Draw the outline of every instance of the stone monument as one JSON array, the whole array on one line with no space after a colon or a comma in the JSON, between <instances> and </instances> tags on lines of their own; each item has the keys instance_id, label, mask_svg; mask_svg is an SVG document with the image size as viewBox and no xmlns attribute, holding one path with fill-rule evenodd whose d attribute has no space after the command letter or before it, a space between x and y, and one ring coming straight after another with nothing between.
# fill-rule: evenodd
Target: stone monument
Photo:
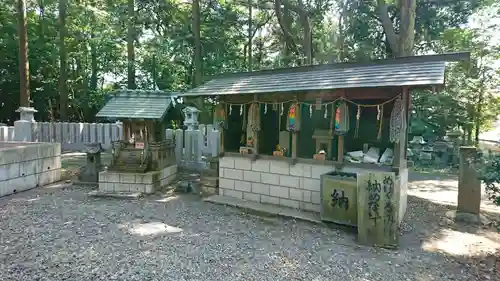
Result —
<instances>
[{"instance_id":1,"label":"stone monument","mask_svg":"<svg viewBox=\"0 0 500 281\"><path fill-rule=\"evenodd\" d=\"M15 111L20 113L20 119L14 122L14 140L16 141L31 142L35 141L35 129L36 123L34 119L34 114L38 111L31 107L21 107Z\"/></svg>"},{"instance_id":2,"label":"stone monument","mask_svg":"<svg viewBox=\"0 0 500 281\"><path fill-rule=\"evenodd\" d=\"M91 143L86 145L86 164L81 168L80 173L78 178L81 183L87 183L98 184L99 172L103 171L102 170L101 156L102 148L100 143Z\"/></svg>"},{"instance_id":3,"label":"stone monument","mask_svg":"<svg viewBox=\"0 0 500 281\"><path fill-rule=\"evenodd\" d=\"M479 157L480 157L478 149L475 147L460 147L459 181L458 184L458 203L456 211L447 212L447 217L460 221L463 221L471 223L481 223L480 209L481 199L481 182L478 178L477 166Z\"/></svg>"}]
</instances>

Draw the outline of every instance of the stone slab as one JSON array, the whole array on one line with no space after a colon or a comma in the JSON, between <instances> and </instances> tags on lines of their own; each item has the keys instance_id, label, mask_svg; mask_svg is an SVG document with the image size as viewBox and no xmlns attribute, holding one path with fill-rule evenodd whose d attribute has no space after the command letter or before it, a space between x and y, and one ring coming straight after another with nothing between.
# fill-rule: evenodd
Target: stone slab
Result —
<instances>
[{"instance_id":1,"label":"stone slab","mask_svg":"<svg viewBox=\"0 0 500 281\"><path fill-rule=\"evenodd\" d=\"M240 208L245 210L249 210L255 212L269 215L285 217L306 221L314 223L323 224L323 223L320 219L319 214L315 213L302 211L292 208L260 203L219 195L215 195L204 199L205 203L206 202Z\"/></svg>"},{"instance_id":2,"label":"stone slab","mask_svg":"<svg viewBox=\"0 0 500 281\"><path fill-rule=\"evenodd\" d=\"M95 191L92 191L87 194L88 196L97 197L117 198L120 199L138 199L142 196L142 192L105 192L97 190L93 190Z\"/></svg>"},{"instance_id":3,"label":"stone slab","mask_svg":"<svg viewBox=\"0 0 500 281\"><path fill-rule=\"evenodd\" d=\"M367 172L358 174L357 178L358 216L358 241L363 244L389 248L397 248L399 239L398 224L400 189L396 187L397 180L394 172Z\"/></svg>"}]
</instances>

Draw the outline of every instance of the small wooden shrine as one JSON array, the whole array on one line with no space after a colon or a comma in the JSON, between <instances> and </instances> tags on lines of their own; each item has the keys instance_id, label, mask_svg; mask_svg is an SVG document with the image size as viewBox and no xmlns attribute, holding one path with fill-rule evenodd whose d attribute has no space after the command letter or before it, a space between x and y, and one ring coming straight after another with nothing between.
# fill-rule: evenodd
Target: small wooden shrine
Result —
<instances>
[{"instance_id":1,"label":"small wooden shrine","mask_svg":"<svg viewBox=\"0 0 500 281\"><path fill-rule=\"evenodd\" d=\"M390 246L397 245L397 229L406 211L408 171L407 166L407 132L411 103L411 90L431 90L444 85L446 61L468 60L470 53L454 53L450 54L409 57L373 61L365 63L345 63L307 66L221 75L181 95L186 96L211 96L218 101L215 113L216 121L222 130L219 194L228 197L316 212L325 220L357 226L361 242Z\"/></svg>"},{"instance_id":2,"label":"small wooden shrine","mask_svg":"<svg viewBox=\"0 0 500 281\"><path fill-rule=\"evenodd\" d=\"M109 171L130 172L143 172L161 170L167 166L175 163L175 143L173 139L166 139L165 132L167 122L170 120L169 113L172 109L173 99L173 94L160 91L132 90L119 90L111 94L112 98L98 113L96 117L122 121L123 125L123 131L122 140L113 143L113 156L111 164L108 168Z\"/></svg>"}]
</instances>

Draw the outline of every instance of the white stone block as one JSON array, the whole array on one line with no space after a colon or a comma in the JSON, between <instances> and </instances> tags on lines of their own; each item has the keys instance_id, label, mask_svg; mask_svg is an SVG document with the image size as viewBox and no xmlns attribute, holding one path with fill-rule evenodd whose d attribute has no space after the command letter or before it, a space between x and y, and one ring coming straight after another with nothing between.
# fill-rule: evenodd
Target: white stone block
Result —
<instances>
[{"instance_id":1,"label":"white stone block","mask_svg":"<svg viewBox=\"0 0 500 281\"><path fill-rule=\"evenodd\" d=\"M248 158L243 158L235 157L234 160L234 167L238 169L245 170L251 170L251 160Z\"/></svg>"},{"instance_id":2,"label":"white stone block","mask_svg":"<svg viewBox=\"0 0 500 281\"><path fill-rule=\"evenodd\" d=\"M318 212L319 214L321 206L319 204L315 204L302 202L300 204L300 209L307 210L305 211Z\"/></svg>"},{"instance_id":3,"label":"white stone block","mask_svg":"<svg viewBox=\"0 0 500 281\"><path fill-rule=\"evenodd\" d=\"M260 202L260 196L261 195L252 193L244 192L243 195L243 199L249 201L256 202Z\"/></svg>"},{"instance_id":4,"label":"white stone block","mask_svg":"<svg viewBox=\"0 0 500 281\"><path fill-rule=\"evenodd\" d=\"M303 201L305 202L309 202L308 203L312 202L311 199L311 191L306 190L302 190L303 197Z\"/></svg>"},{"instance_id":5,"label":"white stone block","mask_svg":"<svg viewBox=\"0 0 500 281\"><path fill-rule=\"evenodd\" d=\"M253 172L254 171L270 173L270 162L269 160L257 159L257 160L251 163Z\"/></svg>"},{"instance_id":6,"label":"white stone block","mask_svg":"<svg viewBox=\"0 0 500 281\"><path fill-rule=\"evenodd\" d=\"M248 170L244 170L243 177L244 180L246 181L257 182L261 182L261 173L259 172Z\"/></svg>"},{"instance_id":7,"label":"white stone block","mask_svg":"<svg viewBox=\"0 0 500 281\"><path fill-rule=\"evenodd\" d=\"M279 205L296 209L299 209L299 203L300 202L287 199L280 198L279 201Z\"/></svg>"},{"instance_id":8,"label":"white stone block","mask_svg":"<svg viewBox=\"0 0 500 281\"><path fill-rule=\"evenodd\" d=\"M266 184L258 183L252 183L252 192L255 193L267 195L270 195L270 186Z\"/></svg>"},{"instance_id":9,"label":"white stone block","mask_svg":"<svg viewBox=\"0 0 500 281\"><path fill-rule=\"evenodd\" d=\"M311 202L314 204L320 204L321 201L320 192L311 192Z\"/></svg>"},{"instance_id":10,"label":"white stone block","mask_svg":"<svg viewBox=\"0 0 500 281\"><path fill-rule=\"evenodd\" d=\"M243 193L240 191L231 190L227 189L228 190L224 190L224 196L240 199L243 199Z\"/></svg>"},{"instance_id":11,"label":"white stone block","mask_svg":"<svg viewBox=\"0 0 500 281\"><path fill-rule=\"evenodd\" d=\"M62 168L62 162L60 154L59 156L56 156L52 157L53 161L53 165L55 169L59 169Z\"/></svg>"},{"instance_id":12,"label":"white stone block","mask_svg":"<svg viewBox=\"0 0 500 281\"><path fill-rule=\"evenodd\" d=\"M311 168L311 177L313 178L320 179L320 176L323 174L335 171L336 170L334 166L316 165L312 165Z\"/></svg>"},{"instance_id":13,"label":"white stone block","mask_svg":"<svg viewBox=\"0 0 500 281\"><path fill-rule=\"evenodd\" d=\"M301 178L300 181L300 189L310 190L311 191L315 191L319 192L320 190L320 181L319 179L305 178Z\"/></svg>"},{"instance_id":14,"label":"white stone block","mask_svg":"<svg viewBox=\"0 0 500 281\"><path fill-rule=\"evenodd\" d=\"M300 184L300 182L299 178L294 176L290 176L280 175L279 178L279 183L281 186L285 186L295 188L299 188Z\"/></svg>"},{"instance_id":15,"label":"white stone block","mask_svg":"<svg viewBox=\"0 0 500 281\"><path fill-rule=\"evenodd\" d=\"M135 174L131 174L121 173L120 176L120 182L123 183L136 183L136 181Z\"/></svg>"},{"instance_id":16,"label":"white stone block","mask_svg":"<svg viewBox=\"0 0 500 281\"><path fill-rule=\"evenodd\" d=\"M310 164L298 163L297 164L290 166L290 175L301 177L311 177L311 166Z\"/></svg>"},{"instance_id":17,"label":"white stone block","mask_svg":"<svg viewBox=\"0 0 500 281\"><path fill-rule=\"evenodd\" d=\"M240 180L243 179L243 171L241 170L233 169L229 169L229 168L224 170L224 177L227 178L232 179L236 179Z\"/></svg>"},{"instance_id":18,"label":"white stone block","mask_svg":"<svg viewBox=\"0 0 500 281\"><path fill-rule=\"evenodd\" d=\"M131 184L129 188L130 192L145 192L144 188L145 186L141 184Z\"/></svg>"},{"instance_id":19,"label":"white stone block","mask_svg":"<svg viewBox=\"0 0 500 281\"><path fill-rule=\"evenodd\" d=\"M22 186L20 187L22 190L26 190L31 189L36 187L37 183L37 178L35 174L31 174L31 175L24 176L20 178L22 181Z\"/></svg>"},{"instance_id":20,"label":"white stone block","mask_svg":"<svg viewBox=\"0 0 500 281\"><path fill-rule=\"evenodd\" d=\"M288 187L276 186L270 186L270 195L274 197L284 198L288 199L289 197L289 189Z\"/></svg>"},{"instance_id":21,"label":"white stone block","mask_svg":"<svg viewBox=\"0 0 500 281\"><path fill-rule=\"evenodd\" d=\"M279 176L275 174L271 174L262 172L261 175L261 182L266 184L275 185L279 185Z\"/></svg>"},{"instance_id":22,"label":"white stone block","mask_svg":"<svg viewBox=\"0 0 500 281\"><path fill-rule=\"evenodd\" d=\"M279 205L279 198L273 197L272 196L260 195L260 197L261 203L270 204Z\"/></svg>"},{"instance_id":23,"label":"white stone block","mask_svg":"<svg viewBox=\"0 0 500 281\"><path fill-rule=\"evenodd\" d=\"M51 182L57 182L61 180L61 169L56 169L52 171L53 177L53 181Z\"/></svg>"},{"instance_id":24,"label":"white stone block","mask_svg":"<svg viewBox=\"0 0 500 281\"><path fill-rule=\"evenodd\" d=\"M270 172L273 173L278 174L289 175L290 171L290 166L287 162L283 161L270 161Z\"/></svg>"},{"instance_id":25,"label":"white stone block","mask_svg":"<svg viewBox=\"0 0 500 281\"><path fill-rule=\"evenodd\" d=\"M107 181L110 182L120 182L120 174L116 173L112 173L111 171L111 173L107 172L106 177Z\"/></svg>"},{"instance_id":26,"label":"white stone block","mask_svg":"<svg viewBox=\"0 0 500 281\"><path fill-rule=\"evenodd\" d=\"M290 199L291 199L299 201L304 201L303 193L302 190L291 188L289 189L289 193Z\"/></svg>"},{"instance_id":27,"label":"white stone block","mask_svg":"<svg viewBox=\"0 0 500 281\"><path fill-rule=\"evenodd\" d=\"M152 184L153 182L153 174L151 173L147 173L145 174L137 174L136 177L136 183L147 184ZM109 181L113 181L115 180L111 180ZM113 177L112 179L114 179Z\"/></svg>"},{"instance_id":28,"label":"white stone block","mask_svg":"<svg viewBox=\"0 0 500 281\"><path fill-rule=\"evenodd\" d=\"M231 189L231 190L235 188L235 181L231 179L221 178L219 178L219 187L222 188L227 189Z\"/></svg>"},{"instance_id":29,"label":"white stone block","mask_svg":"<svg viewBox=\"0 0 500 281\"><path fill-rule=\"evenodd\" d=\"M7 179L11 179L19 177L20 175L21 168L20 163L12 163L4 166L7 170Z\"/></svg>"},{"instance_id":30,"label":"white stone block","mask_svg":"<svg viewBox=\"0 0 500 281\"><path fill-rule=\"evenodd\" d=\"M148 184L144 185L144 192L148 194L154 193L155 192L154 188L152 184Z\"/></svg>"},{"instance_id":31,"label":"white stone block","mask_svg":"<svg viewBox=\"0 0 500 281\"><path fill-rule=\"evenodd\" d=\"M219 158L219 167L226 168L233 168L233 170L235 166L234 165L235 163L234 158L228 157L221 157L223 158Z\"/></svg>"},{"instance_id":32,"label":"white stone block","mask_svg":"<svg viewBox=\"0 0 500 281\"><path fill-rule=\"evenodd\" d=\"M240 191L247 192L251 192L252 188L252 186L250 182L242 181L238 180L235 180L234 183L234 189Z\"/></svg>"},{"instance_id":33,"label":"white stone block","mask_svg":"<svg viewBox=\"0 0 500 281\"><path fill-rule=\"evenodd\" d=\"M224 177L224 172L225 168L219 167L219 177Z\"/></svg>"},{"instance_id":34,"label":"white stone block","mask_svg":"<svg viewBox=\"0 0 500 281\"><path fill-rule=\"evenodd\" d=\"M8 179L8 170L6 166L5 165L1 165L0 168L0 182L2 182Z\"/></svg>"}]
</instances>

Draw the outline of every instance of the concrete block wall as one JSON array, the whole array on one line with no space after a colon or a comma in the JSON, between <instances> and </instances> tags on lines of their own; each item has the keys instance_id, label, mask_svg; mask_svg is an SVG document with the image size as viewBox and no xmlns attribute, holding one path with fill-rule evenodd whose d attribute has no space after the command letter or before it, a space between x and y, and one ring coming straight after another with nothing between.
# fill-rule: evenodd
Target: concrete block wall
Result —
<instances>
[{"instance_id":1,"label":"concrete block wall","mask_svg":"<svg viewBox=\"0 0 500 281\"><path fill-rule=\"evenodd\" d=\"M285 161L264 159L258 159L254 161L244 157L229 156L225 156L219 159L219 195L252 201L262 203L271 204L294 208L309 211L320 212L320 176L325 173L335 171L335 167L333 166L299 163L292 165Z\"/></svg>"},{"instance_id":2,"label":"concrete block wall","mask_svg":"<svg viewBox=\"0 0 500 281\"><path fill-rule=\"evenodd\" d=\"M102 147L106 149L111 148L112 142L122 139L122 132L123 128L121 123L68 123L34 122L29 124L28 128L32 128L33 134L28 141L35 142L60 143L63 151L81 151L85 149L85 144L97 142L101 143ZM0 141L15 141L15 126L0 126ZM23 132L26 128L19 128Z\"/></svg>"},{"instance_id":3,"label":"concrete block wall","mask_svg":"<svg viewBox=\"0 0 500 281\"><path fill-rule=\"evenodd\" d=\"M103 171L99 173L99 191L104 192L140 192L149 194L153 193L158 189L169 184L176 179L177 173L177 165L172 165L165 168L161 171L155 171L144 173L125 173L110 171Z\"/></svg>"},{"instance_id":4,"label":"concrete block wall","mask_svg":"<svg viewBox=\"0 0 500 281\"><path fill-rule=\"evenodd\" d=\"M61 145L58 143L28 143L6 142L0 142L0 197L41 186L47 185L61 180Z\"/></svg>"}]
</instances>

